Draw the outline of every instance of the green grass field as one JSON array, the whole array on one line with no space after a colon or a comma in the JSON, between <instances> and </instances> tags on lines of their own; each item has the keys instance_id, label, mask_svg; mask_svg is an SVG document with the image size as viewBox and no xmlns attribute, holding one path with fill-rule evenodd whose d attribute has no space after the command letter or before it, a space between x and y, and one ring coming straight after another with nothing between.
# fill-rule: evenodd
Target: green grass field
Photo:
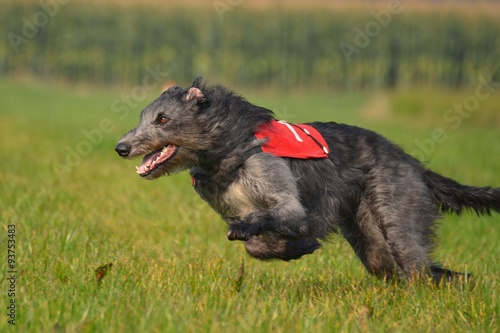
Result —
<instances>
[{"instance_id":1,"label":"green grass field","mask_svg":"<svg viewBox=\"0 0 500 333\"><path fill-rule=\"evenodd\" d=\"M113 150L116 140L137 122L139 111L160 92L151 93L128 110L129 114L114 112L123 94L130 94L132 88L105 89L7 81L0 81L0 175L1 245L2 257L7 258L8 225L15 225L15 297L8 297L10 287L7 260L3 260L1 292L3 308L0 332L374 332L499 332L500 266L500 216L478 217L472 214L445 217L439 229L440 242L434 257L452 269L470 272L475 276L475 288L446 285L438 289L430 284L385 283L369 275L355 257L345 241L338 237L315 253L298 261L265 263L248 258L241 244L225 240L225 223L192 191L190 176L184 173L152 182L143 180L135 174L134 161L122 161ZM474 92L410 92L334 94L323 92L301 92L290 94L250 91L245 94L251 101L274 109L279 117L294 122L313 120L332 120L368 127L381 133L411 151L418 149L416 142L431 138L434 128L444 128L448 139L437 144L426 160L432 169L467 184L500 186L500 91L495 92L455 129L447 127L442 118L444 111ZM16 326L9 325L6 306L15 298ZM97 283L95 269L112 262L112 269Z\"/></svg>"}]
</instances>

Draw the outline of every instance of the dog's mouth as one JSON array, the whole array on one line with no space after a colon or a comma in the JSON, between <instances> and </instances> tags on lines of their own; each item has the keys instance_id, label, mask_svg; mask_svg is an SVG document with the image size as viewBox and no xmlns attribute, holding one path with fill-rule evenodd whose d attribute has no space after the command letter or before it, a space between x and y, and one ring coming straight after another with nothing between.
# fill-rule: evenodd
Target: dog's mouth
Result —
<instances>
[{"instance_id":1,"label":"dog's mouth","mask_svg":"<svg viewBox=\"0 0 500 333\"><path fill-rule=\"evenodd\" d=\"M144 157L141 166L136 166L137 172L141 177L147 177L155 170L160 166L164 164L170 160L177 152L179 147L175 145L167 145L161 149L148 154Z\"/></svg>"}]
</instances>

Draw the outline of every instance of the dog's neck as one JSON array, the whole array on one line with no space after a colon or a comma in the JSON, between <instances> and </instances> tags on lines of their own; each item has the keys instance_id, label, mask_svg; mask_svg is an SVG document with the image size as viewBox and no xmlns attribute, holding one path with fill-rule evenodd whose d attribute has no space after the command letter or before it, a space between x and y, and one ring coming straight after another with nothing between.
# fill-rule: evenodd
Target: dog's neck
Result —
<instances>
[{"instance_id":1,"label":"dog's neck","mask_svg":"<svg viewBox=\"0 0 500 333\"><path fill-rule=\"evenodd\" d=\"M214 155L213 152L207 153L202 153L200 157L198 166L189 170L194 180L199 176L204 181L211 180L209 181L215 183L222 188L226 188L238 175L239 170L244 164L247 159L254 155L262 152L261 145L266 140L257 140L253 134L245 141L234 148L230 151L219 155Z\"/></svg>"}]
</instances>

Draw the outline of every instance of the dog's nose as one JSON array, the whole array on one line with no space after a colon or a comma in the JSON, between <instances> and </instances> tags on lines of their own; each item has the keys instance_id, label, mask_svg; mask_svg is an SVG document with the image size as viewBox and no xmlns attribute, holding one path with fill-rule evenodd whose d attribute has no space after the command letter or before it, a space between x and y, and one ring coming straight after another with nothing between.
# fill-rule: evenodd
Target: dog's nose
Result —
<instances>
[{"instance_id":1,"label":"dog's nose","mask_svg":"<svg viewBox=\"0 0 500 333\"><path fill-rule=\"evenodd\" d=\"M130 154L131 148L131 147L129 144L125 143L118 143L116 147L115 146L115 150L120 156L125 157L126 157Z\"/></svg>"}]
</instances>

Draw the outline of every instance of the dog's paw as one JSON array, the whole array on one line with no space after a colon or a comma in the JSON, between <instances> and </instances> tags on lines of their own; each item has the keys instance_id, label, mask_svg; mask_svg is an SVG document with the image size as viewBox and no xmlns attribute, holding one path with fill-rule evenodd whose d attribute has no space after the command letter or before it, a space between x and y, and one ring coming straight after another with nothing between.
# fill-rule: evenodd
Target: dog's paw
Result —
<instances>
[{"instance_id":1,"label":"dog's paw","mask_svg":"<svg viewBox=\"0 0 500 333\"><path fill-rule=\"evenodd\" d=\"M251 237L260 235L262 231L260 225L240 222L241 223L230 224L228 230L226 234L228 240L232 241L237 240L244 241L248 241Z\"/></svg>"},{"instance_id":2,"label":"dog's paw","mask_svg":"<svg viewBox=\"0 0 500 333\"><path fill-rule=\"evenodd\" d=\"M261 260L268 260L277 259L285 261L295 260L300 258L305 255L313 253L316 250L322 246L315 238L297 239L289 239L279 238L279 235L274 235L270 233L269 234L265 234L261 237L253 237L249 240L245 242L245 247L249 255Z\"/></svg>"}]
</instances>

